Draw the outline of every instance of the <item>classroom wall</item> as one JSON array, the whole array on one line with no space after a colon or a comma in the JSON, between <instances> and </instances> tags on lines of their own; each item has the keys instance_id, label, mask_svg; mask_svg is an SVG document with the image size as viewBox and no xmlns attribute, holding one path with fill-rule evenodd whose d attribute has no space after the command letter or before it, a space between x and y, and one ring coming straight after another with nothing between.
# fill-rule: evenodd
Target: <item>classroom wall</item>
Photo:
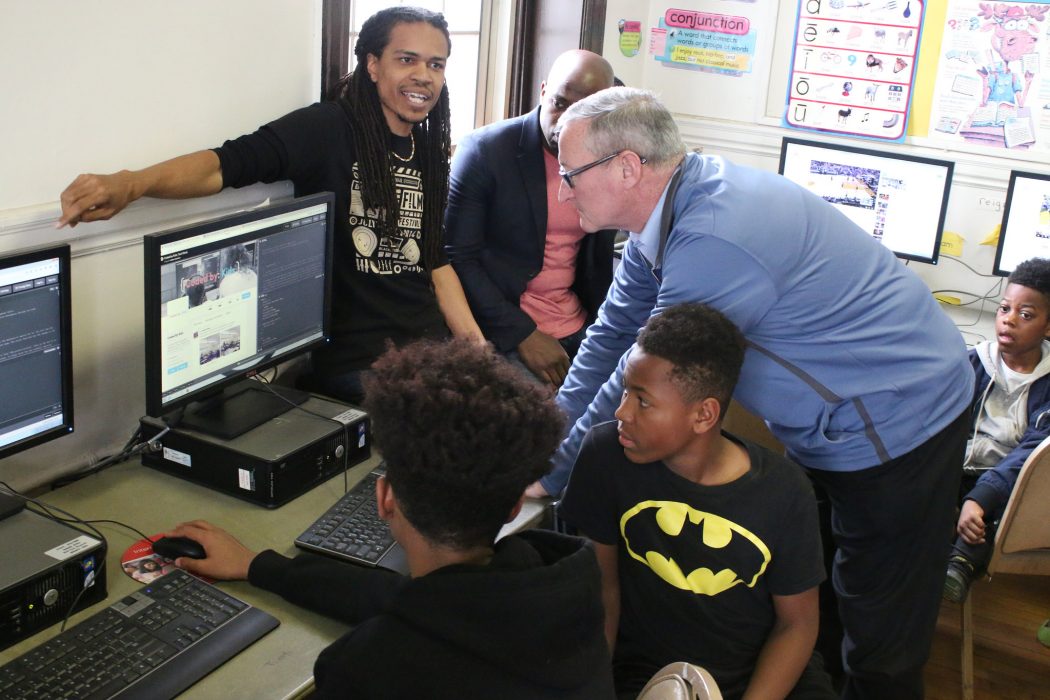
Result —
<instances>
[{"instance_id":1,"label":"classroom wall","mask_svg":"<svg viewBox=\"0 0 1050 700\"><path fill-rule=\"evenodd\" d=\"M230 191L199 201L140 200L115 220L55 231L59 192L78 173L142 167L165 158L214 145L315 99L319 92L321 0L185 0L177 4L149 0L94 0L86 2L0 0L0 185L0 252L39 243L69 240L73 249L75 434L0 462L0 478L19 488L31 488L113 452L130 436L143 410L141 235L292 193L287 183ZM607 0L604 52L626 84L653 87L671 102L688 145L758 167L775 170L783 135L838 140L780 127L796 0L769 1L771 19L759 55L766 67L732 95L736 108L728 114L713 105L724 98L718 85L686 71L667 71L653 85L645 70L647 29L670 3ZM1042 155L1010 157L977 148L949 151L911 137L905 145L877 144L881 148L955 160L957 164L946 228L965 237L963 254L934 266L915 263L909 265L933 290L948 289L984 294L998 281L990 278L995 248L978 245L999 222L1010 168L1046 171ZM644 29L639 55L628 59L619 49L618 19L641 19ZM680 0L674 7L702 5L705 0Z\"/></svg>"},{"instance_id":2,"label":"classroom wall","mask_svg":"<svg viewBox=\"0 0 1050 700\"><path fill-rule=\"evenodd\" d=\"M321 0L183 0L173 3L156 0L91 0L87 2L0 0L0 165L0 251L66 240L72 245L75 433L0 462L0 478L17 488L31 488L51 481L56 476L117 451L131 435L144 409L141 235L292 194L287 182L227 192L197 201L140 200L114 220L55 231L60 191L79 173L139 168L173 156L213 146L316 99L320 88Z\"/></svg>"},{"instance_id":3,"label":"classroom wall","mask_svg":"<svg viewBox=\"0 0 1050 700\"><path fill-rule=\"evenodd\" d=\"M688 147L759 168L777 171L782 137L790 136L949 160L956 162L945 229L963 236L963 253L956 258L942 255L938 266L912 262L907 265L934 291L951 290L961 301L973 301L972 295L995 294L1000 278L991 278L995 251L994 245L980 245L1000 223L1010 169L1047 172L1046 155L964 145L950 150L920 136L910 135L903 144L831 136L823 133L781 127L781 121L789 78L798 0L784 0L756 3L703 0L656 1L607 0L603 53L626 84L656 91L674 113ZM757 18L758 36L753 73L740 79L660 66L648 53L649 31L668 8L703 10L732 15L749 14ZM642 22L638 55L628 56L621 49L620 19ZM927 2L927 24L945 21L943 3ZM939 47L928 44L933 32L924 32L919 59L935 58ZM961 317L955 308L944 307L954 319ZM982 337L966 333L964 338L970 343ZM932 90L932 86L918 83L915 90Z\"/></svg>"}]
</instances>

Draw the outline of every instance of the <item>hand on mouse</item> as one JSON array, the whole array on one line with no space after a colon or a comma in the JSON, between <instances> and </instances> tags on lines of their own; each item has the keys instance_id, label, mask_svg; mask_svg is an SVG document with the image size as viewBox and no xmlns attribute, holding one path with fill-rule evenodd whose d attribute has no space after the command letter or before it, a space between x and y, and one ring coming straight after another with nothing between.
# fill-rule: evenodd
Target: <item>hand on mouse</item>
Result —
<instances>
[{"instance_id":1,"label":"hand on mouse","mask_svg":"<svg viewBox=\"0 0 1050 700\"><path fill-rule=\"evenodd\" d=\"M197 520L180 524L172 531L164 534L168 536L188 537L200 543L206 552L206 558L196 559L181 557L175 560L175 565L189 572L220 580L239 580L247 578L250 564L257 554L248 549L229 533L206 521Z\"/></svg>"}]
</instances>

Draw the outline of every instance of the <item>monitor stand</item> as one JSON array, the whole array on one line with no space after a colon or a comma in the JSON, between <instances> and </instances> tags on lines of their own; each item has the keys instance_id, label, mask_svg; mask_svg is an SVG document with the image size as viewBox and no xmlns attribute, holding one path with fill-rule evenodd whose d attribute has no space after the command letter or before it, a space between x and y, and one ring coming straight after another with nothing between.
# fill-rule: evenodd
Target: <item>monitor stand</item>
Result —
<instances>
[{"instance_id":1,"label":"monitor stand","mask_svg":"<svg viewBox=\"0 0 1050 700\"><path fill-rule=\"evenodd\" d=\"M309 394L289 387L272 385L264 386L258 380L246 379L229 387L214 397L190 404L177 425L227 440L232 439L274 418L303 403L309 398Z\"/></svg>"}]
</instances>

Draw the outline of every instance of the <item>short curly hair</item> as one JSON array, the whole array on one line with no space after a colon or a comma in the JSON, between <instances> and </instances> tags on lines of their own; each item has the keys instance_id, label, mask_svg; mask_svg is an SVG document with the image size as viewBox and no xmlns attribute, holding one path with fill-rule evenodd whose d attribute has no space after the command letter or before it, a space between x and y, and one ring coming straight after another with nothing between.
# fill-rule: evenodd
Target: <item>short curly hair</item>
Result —
<instances>
[{"instance_id":1,"label":"short curly hair","mask_svg":"<svg viewBox=\"0 0 1050 700\"><path fill-rule=\"evenodd\" d=\"M1033 289L1041 293L1046 301L1050 305L1050 259L1042 258L1032 258L1018 264L1008 279L1008 284L1016 284Z\"/></svg>"},{"instance_id":2,"label":"short curly hair","mask_svg":"<svg viewBox=\"0 0 1050 700\"><path fill-rule=\"evenodd\" d=\"M422 340L382 354L364 380L365 398L363 405L371 416L374 442L386 461L387 477L406 519L430 542L461 549L491 545L525 487L548 472L550 459L562 436L563 419L548 392L493 351L463 338L444 341Z\"/></svg>"},{"instance_id":3,"label":"short curly hair","mask_svg":"<svg viewBox=\"0 0 1050 700\"><path fill-rule=\"evenodd\" d=\"M701 303L687 303L670 307L650 319L639 334L636 344L647 354L662 358L672 364L671 379L685 401L698 401L710 396L720 403L720 414L724 416L739 376L747 343L738 328L718 310Z\"/></svg>"}]
</instances>

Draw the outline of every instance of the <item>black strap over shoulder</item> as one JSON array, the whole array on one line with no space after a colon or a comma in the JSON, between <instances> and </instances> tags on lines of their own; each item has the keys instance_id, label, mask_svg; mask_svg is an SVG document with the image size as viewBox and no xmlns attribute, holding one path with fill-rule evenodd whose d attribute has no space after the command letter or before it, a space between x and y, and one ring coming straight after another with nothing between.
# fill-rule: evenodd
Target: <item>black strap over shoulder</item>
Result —
<instances>
[{"instance_id":1,"label":"black strap over shoulder","mask_svg":"<svg viewBox=\"0 0 1050 700\"><path fill-rule=\"evenodd\" d=\"M660 240L656 257L653 263L653 271L661 269L665 249L670 231L673 225L674 198L680 183L685 163L684 158L672 177L668 186L660 221Z\"/></svg>"}]
</instances>

